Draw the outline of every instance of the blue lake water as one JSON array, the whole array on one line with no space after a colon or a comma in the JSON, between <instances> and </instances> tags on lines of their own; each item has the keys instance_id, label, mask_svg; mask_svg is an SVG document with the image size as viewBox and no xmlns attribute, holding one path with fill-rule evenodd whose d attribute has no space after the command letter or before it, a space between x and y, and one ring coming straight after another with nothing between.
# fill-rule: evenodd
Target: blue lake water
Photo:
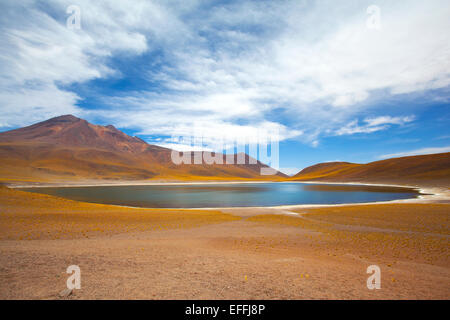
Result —
<instances>
[{"instance_id":1,"label":"blue lake water","mask_svg":"<svg viewBox=\"0 0 450 320\"><path fill-rule=\"evenodd\" d=\"M53 195L70 199L88 202L152 208L198 208L221 207L243 207L309 204L333 204L375 202L418 197L419 193L413 189L408 188L353 185L308 184L300 183L253 183L233 184L228 184L163 185L117 186L67 187L24 188L22 190Z\"/></svg>"}]
</instances>

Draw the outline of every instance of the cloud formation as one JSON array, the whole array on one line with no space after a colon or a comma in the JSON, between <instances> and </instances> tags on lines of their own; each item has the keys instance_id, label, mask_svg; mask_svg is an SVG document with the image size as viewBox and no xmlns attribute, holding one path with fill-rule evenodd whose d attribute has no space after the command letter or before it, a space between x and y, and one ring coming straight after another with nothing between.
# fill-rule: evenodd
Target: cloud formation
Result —
<instances>
[{"instance_id":1,"label":"cloud formation","mask_svg":"<svg viewBox=\"0 0 450 320\"><path fill-rule=\"evenodd\" d=\"M414 121L414 116L397 117L385 116L380 116L373 118L367 118L363 120L364 124L358 124L358 120L354 120L337 130L335 134L339 136L344 135L350 135L360 133L370 133L388 129L392 125L402 125Z\"/></svg>"},{"instance_id":2,"label":"cloud formation","mask_svg":"<svg viewBox=\"0 0 450 320\"><path fill-rule=\"evenodd\" d=\"M381 10L381 29L377 30L366 28L367 8L373 1L346 2L336 6L334 1L241 1L205 3L197 1L134 1L132 6L126 1L72 1L56 0L41 2L29 1L2 1L0 24L2 45L0 59L0 109L3 127L19 126L64 113L72 113L89 118L101 118L121 128L130 128L142 135L168 136L189 134L194 126L203 128L206 140L213 144L216 136L226 133L233 139L254 136L265 130L278 130L280 140L295 138L316 146L321 136L329 134L344 135L375 132L412 121L410 112L394 116L373 108L372 101L397 95L447 88L450 84L450 34L450 6L446 0L421 1L411 0L396 3L389 1L375 1ZM139 76L143 81L137 90L100 95L101 107L86 109L80 106L84 96L72 86L89 83L94 79L127 78L127 69L117 59L132 64L141 62L140 58L152 61L142 65ZM81 30L69 30L66 26L66 7L74 4L81 8ZM369 110L373 116L367 117L360 123L361 114Z\"/></svg>"},{"instance_id":3,"label":"cloud formation","mask_svg":"<svg viewBox=\"0 0 450 320\"><path fill-rule=\"evenodd\" d=\"M386 159L391 158L402 157L418 155L422 155L439 153L443 153L450 152L450 146L445 147L425 148L410 151L406 151L397 153L383 155L378 158L381 159Z\"/></svg>"}]
</instances>

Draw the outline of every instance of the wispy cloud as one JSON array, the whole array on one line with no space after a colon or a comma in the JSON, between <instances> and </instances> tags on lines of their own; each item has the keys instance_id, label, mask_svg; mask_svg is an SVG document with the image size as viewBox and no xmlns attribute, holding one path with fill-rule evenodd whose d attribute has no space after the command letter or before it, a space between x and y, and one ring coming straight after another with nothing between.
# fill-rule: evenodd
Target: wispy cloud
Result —
<instances>
[{"instance_id":1,"label":"wispy cloud","mask_svg":"<svg viewBox=\"0 0 450 320\"><path fill-rule=\"evenodd\" d=\"M130 6L118 2L114 9L87 1L76 1L81 8L82 30L71 30L66 27L66 9L73 1L49 1L43 4L38 1L15 2L6 0L0 3L0 40L2 44L0 58L0 99L2 116L10 126L24 125L53 116L69 113L79 113L82 109L77 105L81 99L76 93L64 88L69 85L112 76L116 71L107 66L107 59L116 54L122 53L139 54L147 50L146 36L138 31L133 22L138 21L140 14L138 7Z\"/></svg>"},{"instance_id":2,"label":"wispy cloud","mask_svg":"<svg viewBox=\"0 0 450 320\"><path fill-rule=\"evenodd\" d=\"M354 120L349 123L335 132L335 134L339 136L344 135L350 135L360 133L370 133L379 131L387 129L392 125L402 125L411 122L416 118L413 116L398 117L384 116L372 118L367 118L363 120L363 124L359 124L358 120Z\"/></svg>"},{"instance_id":3,"label":"wispy cloud","mask_svg":"<svg viewBox=\"0 0 450 320\"><path fill-rule=\"evenodd\" d=\"M450 139L450 135L445 135L437 137L436 136L435 140L445 140Z\"/></svg>"},{"instance_id":4,"label":"wispy cloud","mask_svg":"<svg viewBox=\"0 0 450 320\"><path fill-rule=\"evenodd\" d=\"M397 125L402 125L409 122L411 122L416 118L413 116L397 117L385 116L381 116L379 117L371 118L367 118L363 121L370 127L384 125L390 125L394 124Z\"/></svg>"},{"instance_id":5,"label":"wispy cloud","mask_svg":"<svg viewBox=\"0 0 450 320\"><path fill-rule=\"evenodd\" d=\"M73 1L53 0L43 3L29 0L24 5L16 1L1 1L0 10L7 13L0 18L2 48L0 56L0 99L2 122L10 126L24 125L62 113L71 113L104 119L122 128L132 128L144 135L175 135L185 132L194 125L203 126L211 141L219 133L227 132L236 136L246 134L250 136L263 129L279 128L281 140L295 138L316 146L327 131L341 135L375 132L408 122L407 117L375 116L360 123L354 118L370 107L373 115L384 114L370 104L376 93L383 92L386 98L395 95L449 87L450 83L450 41L448 32L442 32L450 29L450 7L445 0L426 1L410 0L399 3L378 0L382 13L382 28L378 31L366 28L367 8L371 1L346 2L336 6L335 1L235 1L211 4L194 1L134 1L131 7L127 1L104 2L83 0L75 1L81 8L81 30L68 30L65 25L66 9ZM114 61L118 56L132 66L138 56L155 62L141 67L142 83L139 90L117 93L99 93L104 107L87 110L81 107L82 95L71 85L86 83L93 80L125 76L127 67Z\"/></svg>"},{"instance_id":6,"label":"wispy cloud","mask_svg":"<svg viewBox=\"0 0 450 320\"><path fill-rule=\"evenodd\" d=\"M396 153L383 155L378 157L379 159L383 159L401 157L419 155L442 153L450 152L450 146L445 147L425 148L415 150Z\"/></svg>"}]
</instances>

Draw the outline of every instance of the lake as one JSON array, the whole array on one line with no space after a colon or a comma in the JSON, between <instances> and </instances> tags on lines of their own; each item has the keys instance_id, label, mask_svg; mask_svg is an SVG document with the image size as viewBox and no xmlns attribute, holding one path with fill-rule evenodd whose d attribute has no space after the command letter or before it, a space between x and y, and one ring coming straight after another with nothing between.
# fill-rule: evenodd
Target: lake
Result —
<instances>
[{"instance_id":1,"label":"lake","mask_svg":"<svg viewBox=\"0 0 450 320\"><path fill-rule=\"evenodd\" d=\"M222 207L245 207L311 204L333 204L374 202L413 198L417 197L419 194L416 190L408 188L335 184L275 183L231 183L229 184L202 184L180 185L151 185L117 186L62 187L21 188L21 190L52 195L70 199L88 202L152 208L199 208Z\"/></svg>"}]
</instances>

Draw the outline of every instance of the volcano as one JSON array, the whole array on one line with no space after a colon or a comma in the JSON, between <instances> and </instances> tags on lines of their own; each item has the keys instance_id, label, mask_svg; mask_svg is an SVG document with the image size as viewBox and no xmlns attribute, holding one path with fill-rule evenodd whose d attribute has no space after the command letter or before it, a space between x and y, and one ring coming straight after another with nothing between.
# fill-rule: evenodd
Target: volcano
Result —
<instances>
[{"instance_id":1,"label":"volcano","mask_svg":"<svg viewBox=\"0 0 450 320\"><path fill-rule=\"evenodd\" d=\"M139 138L130 136L110 125L104 126L92 124L87 121L71 115L63 115L22 128L0 133L0 180L7 183L22 182L52 182L94 180L161 180L165 181L204 180L276 180L287 177L282 173L274 170L274 176L264 176L260 174L262 168L270 167L245 155L245 164L192 164L173 164L171 156L173 150L150 144ZM231 155L235 160L238 155ZM219 155L223 157L225 163L225 155Z\"/></svg>"}]
</instances>

